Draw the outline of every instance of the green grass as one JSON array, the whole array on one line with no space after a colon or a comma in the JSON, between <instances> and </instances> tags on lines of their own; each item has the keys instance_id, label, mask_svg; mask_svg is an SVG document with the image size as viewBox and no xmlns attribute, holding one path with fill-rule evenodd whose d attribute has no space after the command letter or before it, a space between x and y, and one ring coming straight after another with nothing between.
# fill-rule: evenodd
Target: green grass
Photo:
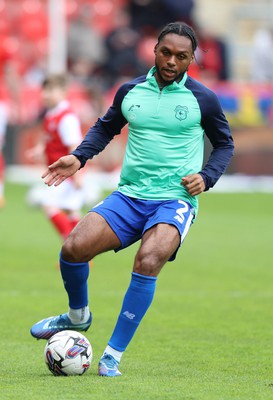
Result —
<instances>
[{"instance_id":1,"label":"green grass","mask_svg":"<svg viewBox=\"0 0 273 400\"><path fill-rule=\"evenodd\" d=\"M272 254L273 194L205 194L201 196L199 215L178 255L176 261L165 266L159 278L156 295L152 306L123 357L121 365L122 377L109 379L97 376L97 363L111 333L118 314L123 296L129 282L133 258L138 244L117 254L110 252L96 258L89 279L90 304L94 317L92 328L85 334L92 343L94 353L93 364L84 376L76 377L55 377L47 370L43 360L44 341L36 341L29 334L29 327L39 319L66 311L67 301L56 265L61 244L58 236L39 210L28 207L25 200L27 187L7 183L6 191L7 205L0 213L1 226L0 239L1 247L0 292L1 312L0 391L2 399L64 400L99 399L134 399L237 400L262 400L273 399L273 260Z\"/></svg>"}]
</instances>

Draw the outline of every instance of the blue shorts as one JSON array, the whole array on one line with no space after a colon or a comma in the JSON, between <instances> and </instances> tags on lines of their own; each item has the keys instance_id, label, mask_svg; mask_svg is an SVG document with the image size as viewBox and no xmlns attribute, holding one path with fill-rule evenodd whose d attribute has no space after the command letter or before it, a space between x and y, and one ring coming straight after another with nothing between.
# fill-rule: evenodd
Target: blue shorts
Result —
<instances>
[{"instance_id":1,"label":"blue shorts","mask_svg":"<svg viewBox=\"0 0 273 400\"><path fill-rule=\"evenodd\" d=\"M105 219L120 240L121 245L116 251L126 248L140 239L146 231L155 225L160 223L164 223L176 226L180 234L182 243L194 219L194 209L188 202L181 200L169 200L159 201L141 200L127 196L116 190L109 196L90 210L99 214ZM174 261L178 248L169 260Z\"/></svg>"}]
</instances>

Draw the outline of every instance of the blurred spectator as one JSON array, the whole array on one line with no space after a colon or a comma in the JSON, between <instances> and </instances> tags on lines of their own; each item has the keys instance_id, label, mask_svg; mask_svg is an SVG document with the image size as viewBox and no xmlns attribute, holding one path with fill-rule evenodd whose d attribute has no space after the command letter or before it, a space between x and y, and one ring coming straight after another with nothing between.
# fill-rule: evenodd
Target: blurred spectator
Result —
<instances>
[{"instance_id":1,"label":"blurred spectator","mask_svg":"<svg viewBox=\"0 0 273 400\"><path fill-rule=\"evenodd\" d=\"M5 162L3 153L3 149L5 138L7 127L7 111L6 106L4 102L0 101L0 208L3 208L5 203L4 192L5 167Z\"/></svg>"},{"instance_id":2,"label":"blurred spectator","mask_svg":"<svg viewBox=\"0 0 273 400\"><path fill-rule=\"evenodd\" d=\"M113 28L105 38L105 42L108 53L108 58L104 68L108 78L109 86L112 86L116 81L122 77L131 77L143 74L147 72L147 68L145 64L138 59L137 52L140 36L131 26L131 18L126 9L118 9L113 22Z\"/></svg>"},{"instance_id":3,"label":"blurred spectator","mask_svg":"<svg viewBox=\"0 0 273 400\"><path fill-rule=\"evenodd\" d=\"M251 62L251 77L254 82L266 83L273 82L273 28L268 29L260 29L255 32L253 39L253 46L251 54L252 57Z\"/></svg>"},{"instance_id":4,"label":"blurred spectator","mask_svg":"<svg viewBox=\"0 0 273 400\"><path fill-rule=\"evenodd\" d=\"M156 43L157 39L157 35L153 34L144 34L140 39L138 44L137 51L137 56L140 62L142 62L145 66L148 71L154 64L154 43Z\"/></svg>"},{"instance_id":5,"label":"blurred spectator","mask_svg":"<svg viewBox=\"0 0 273 400\"><path fill-rule=\"evenodd\" d=\"M132 20L132 28L140 32L141 33L153 35L157 36L158 31L167 23L177 21L183 21L193 26L193 15L195 3L194 0L129 0L128 4L129 10Z\"/></svg>"},{"instance_id":6,"label":"blurred spectator","mask_svg":"<svg viewBox=\"0 0 273 400\"><path fill-rule=\"evenodd\" d=\"M103 92L106 85L105 80L102 79L102 68L107 57L107 53L104 39L99 32L93 26L94 11L91 4L83 4L80 7L76 18L70 22L68 30L67 42L68 48L68 69L72 82L76 83L82 87L85 91L89 100L90 105L92 105L93 115L101 114L103 109ZM89 115L89 122L92 117L94 116Z\"/></svg>"},{"instance_id":7,"label":"blurred spectator","mask_svg":"<svg viewBox=\"0 0 273 400\"><path fill-rule=\"evenodd\" d=\"M203 79L215 81L225 81L229 79L228 57L227 52L227 47L225 42L219 37L215 35L211 32L209 28L205 27L197 26L195 29L197 33L198 39L198 47L196 53L195 53L197 64L200 68L200 79L203 80Z\"/></svg>"},{"instance_id":8,"label":"blurred spectator","mask_svg":"<svg viewBox=\"0 0 273 400\"><path fill-rule=\"evenodd\" d=\"M47 57L43 57L41 56L34 59L33 62L27 70L24 75L24 82L28 85L32 86L32 85L36 86L36 85L40 86L45 78L47 73L48 64L47 61Z\"/></svg>"},{"instance_id":9,"label":"blurred spectator","mask_svg":"<svg viewBox=\"0 0 273 400\"><path fill-rule=\"evenodd\" d=\"M161 0L161 2L164 8L163 9L166 22L167 23L171 21L182 21L192 26L194 25L194 17L195 1L193 0Z\"/></svg>"},{"instance_id":10,"label":"blurred spectator","mask_svg":"<svg viewBox=\"0 0 273 400\"><path fill-rule=\"evenodd\" d=\"M70 22L68 29L67 43L68 47L68 58L69 66L80 59L84 59L90 63L90 69L95 70L105 61L106 54L103 37L92 27L93 12L92 5L84 4L80 8L76 18Z\"/></svg>"},{"instance_id":11,"label":"blurred spectator","mask_svg":"<svg viewBox=\"0 0 273 400\"><path fill-rule=\"evenodd\" d=\"M81 113L81 118L82 122L87 121L89 125L91 120L101 114L104 110L104 90L106 86L105 82L101 75L93 70L92 65L84 58L79 58L71 64L70 69L70 76L72 85L77 84L81 90L81 91L85 93L85 96L88 100L89 109L88 114L86 117Z\"/></svg>"},{"instance_id":12,"label":"blurred spectator","mask_svg":"<svg viewBox=\"0 0 273 400\"><path fill-rule=\"evenodd\" d=\"M17 49L18 51L17 44L18 42L10 37L6 37L4 38L0 38L0 85L1 97L8 101L13 107L9 107L10 111L9 116L13 122L17 121L19 114L20 90L20 67L16 55Z\"/></svg>"},{"instance_id":13,"label":"blurred spectator","mask_svg":"<svg viewBox=\"0 0 273 400\"><path fill-rule=\"evenodd\" d=\"M152 34L157 31L164 25L166 21L166 17L164 14L164 8L162 5L161 1L155 0L128 0L128 7L129 13L131 17L131 27L138 32L148 34Z\"/></svg>"}]
</instances>

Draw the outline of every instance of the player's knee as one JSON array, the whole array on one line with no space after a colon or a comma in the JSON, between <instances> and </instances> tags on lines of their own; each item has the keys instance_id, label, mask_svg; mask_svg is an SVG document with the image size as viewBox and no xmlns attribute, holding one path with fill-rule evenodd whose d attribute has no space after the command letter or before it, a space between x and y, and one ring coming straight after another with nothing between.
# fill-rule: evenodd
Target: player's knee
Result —
<instances>
[{"instance_id":1,"label":"player's knee","mask_svg":"<svg viewBox=\"0 0 273 400\"><path fill-rule=\"evenodd\" d=\"M68 236L68 237L64 242L61 250L62 258L66 261L73 263L74 262L84 262L83 256L81 247L78 245L76 240L70 236Z\"/></svg>"},{"instance_id":2,"label":"player's knee","mask_svg":"<svg viewBox=\"0 0 273 400\"><path fill-rule=\"evenodd\" d=\"M159 273L165 262L164 258L161 257L160 254L152 253L145 253L140 251L137 255L135 261L134 268L134 272L144 275L149 276L157 276Z\"/></svg>"}]
</instances>

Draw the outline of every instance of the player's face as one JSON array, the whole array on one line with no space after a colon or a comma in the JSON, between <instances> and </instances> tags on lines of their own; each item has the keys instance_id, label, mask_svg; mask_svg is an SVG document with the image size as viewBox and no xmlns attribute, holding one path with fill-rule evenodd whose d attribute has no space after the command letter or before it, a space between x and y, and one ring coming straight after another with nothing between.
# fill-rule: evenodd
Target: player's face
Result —
<instances>
[{"instance_id":1,"label":"player's face","mask_svg":"<svg viewBox=\"0 0 273 400\"><path fill-rule=\"evenodd\" d=\"M173 83L174 81L179 82L185 72L193 61L194 57L191 40L187 37L178 35L173 33L171 33L164 36L160 43L156 45L154 50L155 54L156 78L159 84L167 85Z\"/></svg>"},{"instance_id":2,"label":"player's face","mask_svg":"<svg viewBox=\"0 0 273 400\"><path fill-rule=\"evenodd\" d=\"M49 108L53 108L59 104L65 97L65 92L62 88L55 86L57 87L46 86L48 87L43 88L42 92L42 96L45 107L51 109Z\"/></svg>"}]
</instances>

